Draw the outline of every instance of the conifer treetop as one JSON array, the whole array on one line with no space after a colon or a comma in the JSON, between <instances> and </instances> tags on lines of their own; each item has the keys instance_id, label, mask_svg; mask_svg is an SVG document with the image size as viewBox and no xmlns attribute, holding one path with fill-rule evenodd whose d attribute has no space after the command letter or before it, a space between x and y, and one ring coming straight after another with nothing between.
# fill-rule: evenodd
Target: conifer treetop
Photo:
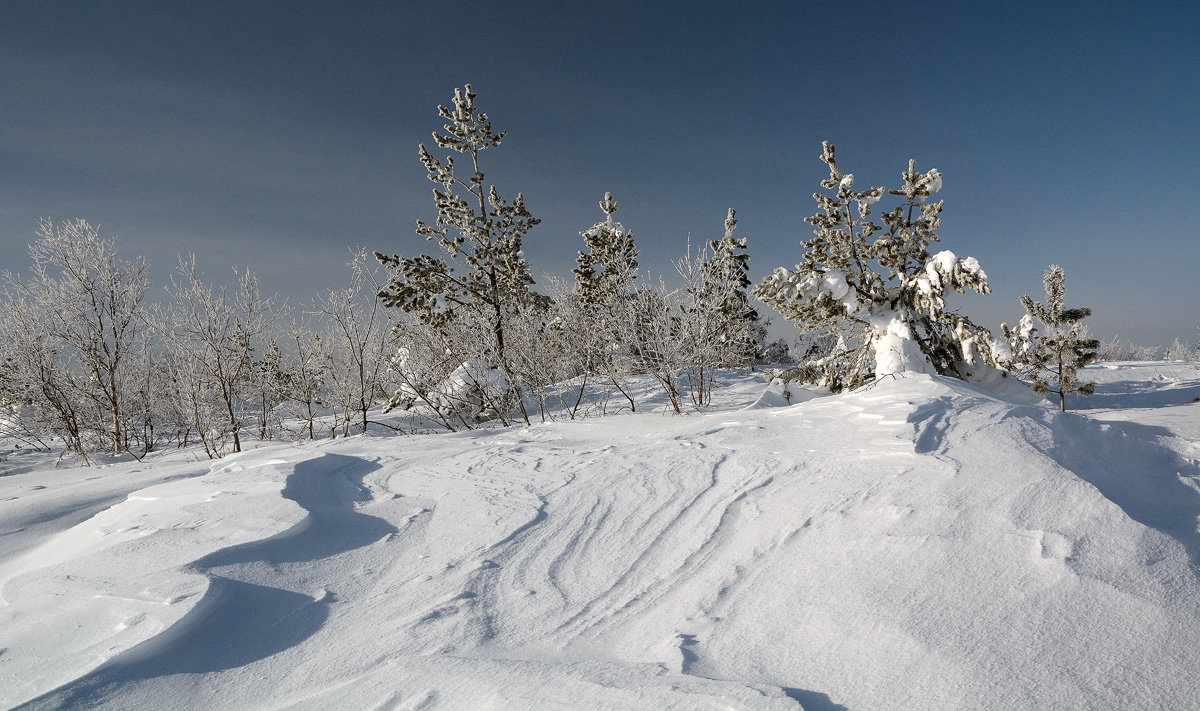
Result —
<instances>
[{"instance_id":1,"label":"conifer treetop","mask_svg":"<svg viewBox=\"0 0 1200 711\"><path fill-rule=\"evenodd\" d=\"M611 221L612 214L616 212L618 208L618 203L614 200L611 192L606 192L603 200L599 204L602 210Z\"/></svg>"},{"instance_id":2,"label":"conifer treetop","mask_svg":"<svg viewBox=\"0 0 1200 711\"><path fill-rule=\"evenodd\" d=\"M443 125L446 134L432 133L437 147L446 148L462 153L473 152L499 146L507 132L495 133L486 114L478 111L475 102L477 95L469 84L465 84L463 89L454 88L453 110L439 104L438 109L440 116L448 122Z\"/></svg>"}]
</instances>

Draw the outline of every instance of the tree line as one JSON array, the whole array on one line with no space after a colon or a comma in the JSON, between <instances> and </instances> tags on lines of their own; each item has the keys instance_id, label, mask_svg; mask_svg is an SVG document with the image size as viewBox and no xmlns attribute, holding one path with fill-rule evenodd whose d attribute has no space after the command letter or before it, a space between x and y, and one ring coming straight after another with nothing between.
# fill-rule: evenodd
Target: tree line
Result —
<instances>
[{"instance_id":1,"label":"tree line","mask_svg":"<svg viewBox=\"0 0 1200 711\"><path fill-rule=\"evenodd\" d=\"M210 458L241 450L246 439L338 437L368 431L376 405L413 412L410 429L464 429L489 420L509 424L639 407L630 377L650 378L676 413L710 403L720 369L792 361L783 342L767 343L767 321L752 304L755 296L806 334L793 366L774 375L835 392L905 371L972 379L984 368L1018 372L1044 394L1089 394L1077 371L1096 357L1098 345L1080 325L1090 310L1064 307L1064 272L1055 266L1046 273L1046 302L1021 299L1027 314L999 339L944 303L947 290L989 292L987 277L976 259L932 249L944 202L931 199L943 182L938 170L919 171L911 160L898 189L855 188L853 175L840 169L833 146L825 143L820 158L831 171L814 197L813 233L794 269L780 267L756 286L749 279L747 240L736 235L736 213L729 209L722 235L674 261L676 287L640 272L635 235L614 218L619 206L610 192L599 203L604 218L580 233L583 240L570 281L549 276L538 289L522 247L537 222L520 193L507 200L482 171L481 154L503 142L466 84L439 113L445 124L433 137L441 158L420 145L418 155L433 188L437 220L417 223L417 233L437 248L435 254L353 253L347 285L294 309L262 293L253 272L242 271L231 288L206 282L190 256L181 259L161 303L148 306L149 274L145 260L128 261L87 221L41 222L31 249L28 275L5 273L0 291L0 433L30 447L58 448L82 458L99 451L140 457L161 447L198 445ZM886 199L895 204L875 217L875 205Z\"/></svg>"}]
</instances>

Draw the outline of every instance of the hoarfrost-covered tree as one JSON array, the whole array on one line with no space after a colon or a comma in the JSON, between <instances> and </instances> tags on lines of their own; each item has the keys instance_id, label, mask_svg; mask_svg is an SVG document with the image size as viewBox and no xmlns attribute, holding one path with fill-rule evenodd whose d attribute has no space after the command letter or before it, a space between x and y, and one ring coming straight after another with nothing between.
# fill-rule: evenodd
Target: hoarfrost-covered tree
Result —
<instances>
[{"instance_id":1,"label":"hoarfrost-covered tree","mask_svg":"<svg viewBox=\"0 0 1200 711\"><path fill-rule=\"evenodd\" d=\"M332 360L331 372L326 383L341 412L343 436L353 427L366 434L368 428L368 413L383 393L383 382L388 363L390 324L377 296L379 290L378 277L371 268L368 255L363 250L353 250L349 265L352 276L349 286L341 290L333 290L317 300L315 310L323 316L328 327L324 343Z\"/></svg>"},{"instance_id":2,"label":"hoarfrost-covered tree","mask_svg":"<svg viewBox=\"0 0 1200 711\"><path fill-rule=\"evenodd\" d=\"M665 329L653 329L665 333L681 347L663 352L661 343L656 347L660 354L672 353L675 359L662 363L680 375L676 380L681 389L689 393L693 406L700 407L709 403L714 388L717 369L730 364L731 351L727 337L726 307L735 297L738 286L734 280L720 278L712 263L715 258L710 243L692 252L689 244L686 256L673 262L683 288L669 294L669 301L677 304L677 310L669 316Z\"/></svg>"},{"instance_id":3,"label":"hoarfrost-covered tree","mask_svg":"<svg viewBox=\"0 0 1200 711\"><path fill-rule=\"evenodd\" d=\"M44 395L62 387L51 407L65 416L57 397L69 399L80 429L91 429L106 440L108 447L115 455L129 448L131 434L125 430L128 402L133 393L137 375L130 370L130 355L144 331L141 302L149 288L148 266L144 260L125 261L117 256L115 240L102 238L97 229L82 219L56 223L43 219L29 253L34 263L28 280L6 273L5 297L14 304L21 301L25 319L23 327L35 329L25 336L41 340L38 351L57 362L51 363L36 356L26 362L33 368L28 374ZM67 441L82 445L81 432L67 432ZM59 373L57 380L49 379L52 373Z\"/></svg>"},{"instance_id":4,"label":"hoarfrost-covered tree","mask_svg":"<svg viewBox=\"0 0 1200 711\"><path fill-rule=\"evenodd\" d=\"M715 324L722 345L719 361L720 366L741 366L753 363L766 330L760 325L758 312L751 306L747 289L752 283L748 274L749 255L746 250L746 239L732 236L737 224L734 208L729 208L724 225L725 232L722 239L709 242L711 256L703 263L703 284L696 300L703 303L715 302Z\"/></svg>"},{"instance_id":5,"label":"hoarfrost-covered tree","mask_svg":"<svg viewBox=\"0 0 1200 711\"><path fill-rule=\"evenodd\" d=\"M469 84L454 93L453 108L438 106L446 133L433 132L436 146L468 156L470 174L464 177L457 171L453 156L447 156L444 163L435 158L421 145L418 150L428 178L438 186L433 190L439 216L433 226L418 220L417 233L438 245L444 256L421 255L413 257L375 253L376 258L389 269L391 280L378 292L385 305L397 307L436 327L487 325L490 341L482 359L501 371L510 385L516 388L507 347L507 318L523 307L546 304L546 299L532 291L533 280L522 250L522 239L539 221L528 212L521 194L510 202L502 199L495 186L487 184L479 162L480 152L499 146L506 133L495 133L487 115L476 108L476 95ZM528 422L518 391L516 401Z\"/></svg>"},{"instance_id":6,"label":"hoarfrost-covered tree","mask_svg":"<svg viewBox=\"0 0 1200 711\"><path fill-rule=\"evenodd\" d=\"M649 375L658 383L675 413L682 413L681 405L686 385L680 382L681 372L694 348L694 339L686 337L681 331L682 300L679 291L670 289L660 278L657 283L647 282L632 293L628 299L627 318L616 323L620 343L628 344L632 371Z\"/></svg>"},{"instance_id":7,"label":"hoarfrost-covered tree","mask_svg":"<svg viewBox=\"0 0 1200 711\"><path fill-rule=\"evenodd\" d=\"M902 174L903 188L885 192L902 199L899 205L880 216L882 226L871 219L872 207L886 195L883 187L854 190L854 175L840 171L833 146L826 142L821 157L831 173L821 184L830 194L814 193L820 212L804 220L814 226L814 237L804 242L804 261L793 270L780 267L757 286L754 294L805 331L839 336L845 345L818 361L802 364L800 370L835 391L853 387L885 375L909 371L966 377L968 365L994 362L986 332L963 316L945 310L944 296L947 290L989 292L986 275L974 257L959 257L947 250L930 255L929 244L940 241L936 233L944 201L929 202L930 196L941 188L942 176L936 169L918 173L913 160Z\"/></svg>"},{"instance_id":8,"label":"hoarfrost-covered tree","mask_svg":"<svg viewBox=\"0 0 1200 711\"><path fill-rule=\"evenodd\" d=\"M1065 272L1059 265L1051 265L1044 277L1045 302L1036 302L1026 294L1020 298L1026 312L1015 330L1002 323L1002 330L1012 352L1013 363L1021 374L1031 380L1033 392L1042 395L1057 394L1061 410L1065 411L1066 395L1071 394L1090 395L1094 393L1094 383L1078 381L1078 370L1097 359L1100 342L1087 336L1082 320L1091 314L1091 309L1086 307L1065 309ZM1046 329L1040 336L1033 319L1040 321Z\"/></svg>"},{"instance_id":9,"label":"hoarfrost-covered tree","mask_svg":"<svg viewBox=\"0 0 1200 711\"><path fill-rule=\"evenodd\" d=\"M215 396L227 435L232 436L234 452L241 452L241 431L245 424L243 405L254 401L252 373L255 349L275 318L274 298L262 297L256 276L248 270L239 274L237 289L231 296L223 286L216 288L204 282L197 271L194 257L180 260L178 273L168 290L170 303L158 326L173 355L184 389L193 391L195 413L211 412L211 397ZM203 435L215 423L205 417L194 423ZM219 456L219 448L214 447L208 455ZM218 445L222 437L214 437L213 442Z\"/></svg>"},{"instance_id":10,"label":"hoarfrost-covered tree","mask_svg":"<svg viewBox=\"0 0 1200 711\"><path fill-rule=\"evenodd\" d=\"M26 301L6 292L0 315L0 352L3 356L5 368L4 397L7 412L0 421L0 432L35 446L48 447L46 439L57 437L65 444L66 451L86 458L86 419L78 397L79 383L77 377L60 357L53 340L46 332L41 310Z\"/></svg>"},{"instance_id":11,"label":"hoarfrost-covered tree","mask_svg":"<svg viewBox=\"0 0 1200 711\"><path fill-rule=\"evenodd\" d=\"M573 419L582 412L593 408L602 411L607 407L607 388L592 401L584 397L590 387L595 389L597 379L608 379L625 397L631 409L636 409L636 404L615 372L613 350L616 339L613 330L600 327L595 310L583 302L576 285L555 277L548 277L546 287L553 304L550 317L530 340L536 339L541 345L534 354L542 357L543 363L524 365L522 371L533 369L544 374L543 379L565 405L564 409L567 416Z\"/></svg>"},{"instance_id":12,"label":"hoarfrost-covered tree","mask_svg":"<svg viewBox=\"0 0 1200 711\"><path fill-rule=\"evenodd\" d=\"M579 252L574 271L576 288L581 304L597 313L598 327L611 320L624 317L623 305L637 276L638 264L638 251L634 243L634 235L612 217L618 208L618 203L614 200L611 192L606 192L604 198L599 204L606 218L580 233L585 243L585 249Z\"/></svg>"},{"instance_id":13,"label":"hoarfrost-covered tree","mask_svg":"<svg viewBox=\"0 0 1200 711\"><path fill-rule=\"evenodd\" d=\"M259 357L251 363L250 379L256 392L255 399L259 418L258 429L258 440L267 440L278 423L278 417L274 410L287 398L287 375L283 367L283 356L275 338L269 338Z\"/></svg>"},{"instance_id":14,"label":"hoarfrost-covered tree","mask_svg":"<svg viewBox=\"0 0 1200 711\"><path fill-rule=\"evenodd\" d=\"M320 334L307 319L296 318L287 324L285 331L290 348L283 364L285 392L285 404L289 415L301 423L296 434L305 435L310 439L316 439L315 426L317 418L327 402L329 372L325 365L333 360Z\"/></svg>"}]
</instances>

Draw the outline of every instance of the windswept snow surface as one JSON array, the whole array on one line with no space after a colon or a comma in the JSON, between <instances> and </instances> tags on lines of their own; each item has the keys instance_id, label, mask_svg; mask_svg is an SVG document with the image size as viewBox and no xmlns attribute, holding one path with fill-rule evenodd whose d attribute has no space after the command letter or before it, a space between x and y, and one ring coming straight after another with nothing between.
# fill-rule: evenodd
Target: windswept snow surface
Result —
<instances>
[{"instance_id":1,"label":"windswept snow surface","mask_svg":"<svg viewBox=\"0 0 1200 711\"><path fill-rule=\"evenodd\" d=\"M972 709L1200 709L1200 471L1194 435L1200 404L1155 401L1155 410L1134 409L1156 389L1149 370L1131 365L1098 385L1104 420L1001 400L963 383L926 375L890 378L856 393L820 397L793 391L791 402L749 377L727 389L725 408L684 417L650 413L434 436L357 438L250 452L213 463L175 464L148 487L130 465L0 476L0 523L18 511L30 525L5 527L0 548L0 708L209 709ZM1179 370L1158 385L1179 395L1200 386L1196 371ZM129 495L92 515L71 502L107 501L123 476Z\"/></svg>"}]
</instances>

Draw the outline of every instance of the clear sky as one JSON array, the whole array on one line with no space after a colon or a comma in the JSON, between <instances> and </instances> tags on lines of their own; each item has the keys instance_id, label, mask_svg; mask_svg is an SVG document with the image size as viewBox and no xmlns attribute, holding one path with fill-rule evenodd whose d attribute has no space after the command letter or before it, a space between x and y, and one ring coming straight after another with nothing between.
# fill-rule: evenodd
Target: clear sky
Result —
<instances>
[{"instance_id":1,"label":"clear sky","mask_svg":"<svg viewBox=\"0 0 1200 711\"><path fill-rule=\"evenodd\" d=\"M909 158L944 173L942 247L977 257L992 280L992 295L959 299L962 311L989 327L1020 317L1019 294L1041 295L1041 274L1053 262L1067 270L1068 305L1091 305L1094 333L1159 344L1200 335L1200 2L1088 3L550 2L192 3L87 1L0 3L0 268L23 270L38 217L87 218L131 255L146 254L156 283L165 284L179 254L193 251L210 278L223 279L234 265L256 270L265 285L297 302L344 283L348 245L408 255L431 247L413 233L414 221L436 217L416 148L440 125L435 106L449 103L455 86L472 83L496 127L510 132L502 147L484 154L484 170L506 198L520 191L541 221L525 244L535 272L568 276L584 229L603 216L595 203L610 189L622 206L616 216L635 233L646 268L666 273L691 234L693 242L719 237L726 208L736 208L755 278L798 261L818 181L828 174L817 159L822 139L836 143L842 169L855 173L857 184L896 186Z\"/></svg>"}]
</instances>

